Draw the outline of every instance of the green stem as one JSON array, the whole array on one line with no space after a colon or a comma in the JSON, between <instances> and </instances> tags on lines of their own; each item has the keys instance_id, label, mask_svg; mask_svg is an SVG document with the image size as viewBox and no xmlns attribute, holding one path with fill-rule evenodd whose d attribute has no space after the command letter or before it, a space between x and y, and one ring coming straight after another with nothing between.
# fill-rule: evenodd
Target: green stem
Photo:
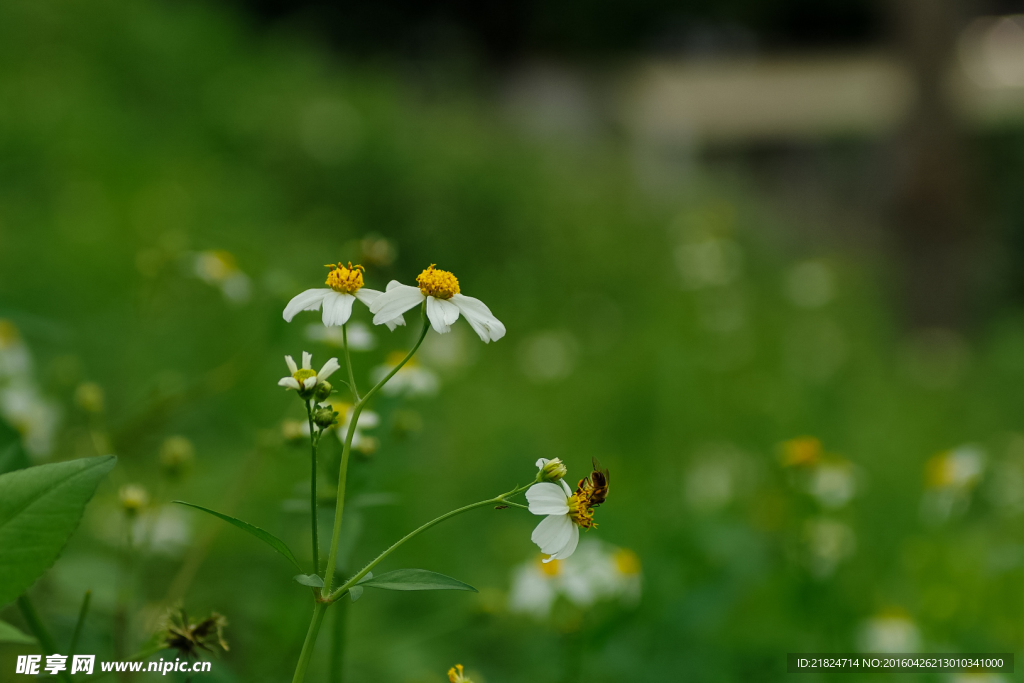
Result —
<instances>
[{"instance_id":1,"label":"green stem","mask_svg":"<svg viewBox=\"0 0 1024 683\"><path fill-rule=\"evenodd\" d=\"M355 381L351 359L349 346L347 338L347 323L342 326L344 351L349 381L349 387L353 395L355 402L359 402L360 398Z\"/></svg>"},{"instance_id":2,"label":"green stem","mask_svg":"<svg viewBox=\"0 0 1024 683\"><path fill-rule=\"evenodd\" d=\"M323 619L327 604L318 601L315 605L314 612L292 681L292 683L302 683L307 669L312 656L314 647Z\"/></svg>"},{"instance_id":3,"label":"green stem","mask_svg":"<svg viewBox=\"0 0 1024 683\"><path fill-rule=\"evenodd\" d=\"M343 600L335 606L334 627L330 657L330 662L328 683L342 683L344 676L344 658L346 623L348 610L347 605Z\"/></svg>"},{"instance_id":4,"label":"green stem","mask_svg":"<svg viewBox=\"0 0 1024 683\"><path fill-rule=\"evenodd\" d=\"M416 352L422 343L429 328L424 305L421 310L423 326L418 340L402 361L366 393L352 409L352 415L342 453L339 474L332 539L324 581L323 594L329 594L333 581L336 565L345 500L348 464L351 451L351 446L360 414L371 397L406 364Z\"/></svg>"},{"instance_id":5,"label":"green stem","mask_svg":"<svg viewBox=\"0 0 1024 683\"><path fill-rule=\"evenodd\" d=\"M340 464L332 539L324 579L324 585L320 595L326 595L330 593L336 566L345 501L347 474L352 442L360 415L368 400L408 362L419 348L429 329L425 301L421 308L422 329L415 344L403 360L353 405L352 415L343 448ZM313 616L293 679L293 683L302 683L320 628L327 603L317 601ZM346 342L346 358L349 358ZM354 384L351 388L355 391Z\"/></svg>"},{"instance_id":6,"label":"green stem","mask_svg":"<svg viewBox=\"0 0 1024 683\"><path fill-rule=\"evenodd\" d=\"M307 416L310 430L311 446L311 491L310 496L312 543L312 550L314 569L314 574L319 574L320 569L319 560L318 517L317 482L317 459L318 439L313 420L313 401L306 399Z\"/></svg>"},{"instance_id":7,"label":"green stem","mask_svg":"<svg viewBox=\"0 0 1024 683\"><path fill-rule=\"evenodd\" d=\"M336 590L327 597L329 602L335 601L370 572L375 566L408 541L439 523L463 513L481 507L496 505L508 505L507 498L519 492L524 489L518 488L510 492L502 495L465 506L449 512L426 523L405 536L384 551Z\"/></svg>"},{"instance_id":8,"label":"green stem","mask_svg":"<svg viewBox=\"0 0 1024 683\"><path fill-rule=\"evenodd\" d=\"M69 646L68 657L71 658L75 653L81 633L91 602L91 590L87 590L85 593L75 628Z\"/></svg>"},{"instance_id":9,"label":"green stem","mask_svg":"<svg viewBox=\"0 0 1024 683\"><path fill-rule=\"evenodd\" d=\"M31 601L26 594L22 594L17 600L19 608L31 632L35 635L41 646L45 655L56 654L57 650L55 642L42 622ZM61 678L68 683L72 683L72 679L70 674L66 669L60 673Z\"/></svg>"}]
</instances>

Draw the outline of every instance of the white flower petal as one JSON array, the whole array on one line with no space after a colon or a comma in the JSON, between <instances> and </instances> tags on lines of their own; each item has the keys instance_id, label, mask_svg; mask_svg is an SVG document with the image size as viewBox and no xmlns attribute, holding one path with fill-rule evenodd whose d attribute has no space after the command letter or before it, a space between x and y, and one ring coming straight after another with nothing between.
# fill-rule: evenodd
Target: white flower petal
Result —
<instances>
[{"instance_id":1,"label":"white flower petal","mask_svg":"<svg viewBox=\"0 0 1024 683\"><path fill-rule=\"evenodd\" d=\"M307 389L312 389L317 383L317 378L315 376L306 378L303 382L303 386Z\"/></svg>"},{"instance_id":2,"label":"white flower petal","mask_svg":"<svg viewBox=\"0 0 1024 683\"><path fill-rule=\"evenodd\" d=\"M328 377L340 368L340 364L336 358L332 358L328 360L317 374L316 379L319 382L325 381Z\"/></svg>"},{"instance_id":3,"label":"white flower petal","mask_svg":"<svg viewBox=\"0 0 1024 683\"><path fill-rule=\"evenodd\" d=\"M442 334L450 332L450 325L457 321L459 316L459 311L458 307L448 301L429 296L427 298L427 316L430 321L432 326L435 331Z\"/></svg>"},{"instance_id":4,"label":"white flower petal","mask_svg":"<svg viewBox=\"0 0 1024 683\"><path fill-rule=\"evenodd\" d=\"M406 311L422 303L425 297L418 287L407 286L393 281L388 285L387 292L376 298L369 308L374 315L373 324L384 324L396 318Z\"/></svg>"},{"instance_id":5,"label":"white flower petal","mask_svg":"<svg viewBox=\"0 0 1024 683\"><path fill-rule=\"evenodd\" d=\"M579 540L579 528L570 521L571 530L568 539L563 547L557 550L548 558L543 562L549 562L552 560L564 560L571 556L576 550Z\"/></svg>"},{"instance_id":6,"label":"white flower petal","mask_svg":"<svg viewBox=\"0 0 1024 683\"><path fill-rule=\"evenodd\" d=\"M567 515L549 515L540 522L531 535L531 540L540 547L540 551L551 556L564 548L570 540L574 524Z\"/></svg>"},{"instance_id":7,"label":"white flower petal","mask_svg":"<svg viewBox=\"0 0 1024 683\"><path fill-rule=\"evenodd\" d=\"M288 367L290 372L293 374L298 371L298 367L295 362L292 356L286 354L285 361Z\"/></svg>"},{"instance_id":8,"label":"white flower petal","mask_svg":"<svg viewBox=\"0 0 1024 683\"><path fill-rule=\"evenodd\" d=\"M371 411L365 410L360 414L356 429L371 429L376 427L379 425L380 419L378 414Z\"/></svg>"},{"instance_id":9,"label":"white flower petal","mask_svg":"<svg viewBox=\"0 0 1024 683\"><path fill-rule=\"evenodd\" d=\"M538 469L543 469L543 468L550 460L545 458L541 458L537 460L535 464Z\"/></svg>"},{"instance_id":10,"label":"white flower petal","mask_svg":"<svg viewBox=\"0 0 1024 683\"><path fill-rule=\"evenodd\" d=\"M564 478L559 480L558 484L559 483L564 491L567 497L573 496L573 492L569 485L565 482Z\"/></svg>"},{"instance_id":11,"label":"white flower petal","mask_svg":"<svg viewBox=\"0 0 1024 683\"><path fill-rule=\"evenodd\" d=\"M355 298L352 294L333 292L324 298L322 319L325 326L339 326L347 323L351 316L352 308Z\"/></svg>"},{"instance_id":12,"label":"white flower petal","mask_svg":"<svg viewBox=\"0 0 1024 683\"><path fill-rule=\"evenodd\" d=\"M279 380L278 385L283 386L290 389L299 390L301 387L297 380L292 377L286 377Z\"/></svg>"},{"instance_id":13,"label":"white flower petal","mask_svg":"<svg viewBox=\"0 0 1024 683\"><path fill-rule=\"evenodd\" d=\"M567 515L569 510L568 501L568 495L557 485L547 482L534 484L526 493L526 497L529 503L529 512L538 515Z\"/></svg>"},{"instance_id":14,"label":"white flower petal","mask_svg":"<svg viewBox=\"0 0 1024 683\"><path fill-rule=\"evenodd\" d=\"M290 322L298 312L307 310L311 311L320 309L321 303L325 295L333 291L330 289L311 289L303 292L292 298L286 306L283 313L283 317L286 322Z\"/></svg>"},{"instance_id":15,"label":"white flower petal","mask_svg":"<svg viewBox=\"0 0 1024 683\"><path fill-rule=\"evenodd\" d=\"M501 339L506 333L506 328L491 312L489 308L480 300L460 294L452 296L451 303L457 306L471 326L485 343Z\"/></svg>"},{"instance_id":16,"label":"white flower petal","mask_svg":"<svg viewBox=\"0 0 1024 683\"><path fill-rule=\"evenodd\" d=\"M363 288L354 293L354 296L360 300L369 307L377 299L384 293L371 289ZM383 321L392 332L398 325L405 325L405 319L400 313L398 316L388 321ZM402 286L396 281L389 282L389 289L393 289L392 285Z\"/></svg>"},{"instance_id":17,"label":"white flower petal","mask_svg":"<svg viewBox=\"0 0 1024 683\"><path fill-rule=\"evenodd\" d=\"M312 358L312 354L304 351L302 355L302 369L308 369L306 370L312 369L311 362Z\"/></svg>"}]
</instances>

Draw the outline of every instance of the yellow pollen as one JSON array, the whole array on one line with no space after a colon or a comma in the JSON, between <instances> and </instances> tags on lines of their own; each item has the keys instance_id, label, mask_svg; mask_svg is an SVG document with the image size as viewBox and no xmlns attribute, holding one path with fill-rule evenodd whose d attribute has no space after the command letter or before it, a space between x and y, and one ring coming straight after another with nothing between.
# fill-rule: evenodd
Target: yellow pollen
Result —
<instances>
[{"instance_id":1,"label":"yellow pollen","mask_svg":"<svg viewBox=\"0 0 1024 683\"><path fill-rule=\"evenodd\" d=\"M424 270L417 278L418 286L423 294L434 298L447 300L460 293L460 288L457 278L450 272L436 269L434 263L429 268Z\"/></svg>"},{"instance_id":2,"label":"yellow pollen","mask_svg":"<svg viewBox=\"0 0 1024 683\"><path fill-rule=\"evenodd\" d=\"M567 502L569 507L569 515L572 521L582 528L587 529L591 528L595 526L593 519L594 512L591 505L590 493L582 490L577 490L576 494L570 497Z\"/></svg>"},{"instance_id":3,"label":"yellow pollen","mask_svg":"<svg viewBox=\"0 0 1024 683\"><path fill-rule=\"evenodd\" d=\"M300 369L293 373L293 378L297 380L301 386L305 380L311 377L316 377L316 371L309 369Z\"/></svg>"},{"instance_id":4,"label":"yellow pollen","mask_svg":"<svg viewBox=\"0 0 1024 683\"><path fill-rule=\"evenodd\" d=\"M335 265L331 264L325 266L333 269L329 272L326 283L332 289L337 292L351 294L364 287L363 272L364 268L360 265L353 265L349 261L347 267L339 263Z\"/></svg>"},{"instance_id":5,"label":"yellow pollen","mask_svg":"<svg viewBox=\"0 0 1024 683\"><path fill-rule=\"evenodd\" d=\"M469 679L464 676L463 672L464 670L462 664L457 664L448 671L448 676L450 683L472 683Z\"/></svg>"}]
</instances>

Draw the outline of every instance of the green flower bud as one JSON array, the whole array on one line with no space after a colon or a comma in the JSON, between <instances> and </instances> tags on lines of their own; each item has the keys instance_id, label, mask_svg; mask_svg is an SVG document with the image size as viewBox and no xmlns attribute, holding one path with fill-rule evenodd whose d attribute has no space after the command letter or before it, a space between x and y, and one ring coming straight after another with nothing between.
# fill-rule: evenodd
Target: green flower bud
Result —
<instances>
[{"instance_id":1,"label":"green flower bud","mask_svg":"<svg viewBox=\"0 0 1024 683\"><path fill-rule=\"evenodd\" d=\"M183 436L169 436L162 444L159 455L161 468L169 477L178 478L187 473L191 468L195 459L195 450L191 441Z\"/></svg>"},{"instance_id":2,"label":"green flower bud","mask_svg":"<svg viewBox=\"0 0 1024 683\"><path fill-rule=\"evenodd\" d=\"M315 424L323 430L337 424L337 418L339 413L335 411L329 406L322 406L314 411L313 417Z\"/></svg>"},{"instance_id":3,"label":"green flower bud","mask_svg":"<svg viewBox=\"0 0 1024 683\"><path fill-rule=\"evenodd\" d=\"M81 384L76 388L74 398L76 405L86 412L99 414L103 412L104 408L104 392L101 386L94 382L86 382Z\"/></svg>"},{"instance_id":4,"label":"green flower bud","mask_svg":"<svg viewBox=\"0 0 1024 683\"><path fill-rule=\"evenodd\" d=\"M332 394L332 385L325 380L318 383L314 390L314 396L317 401L324 401Z\"/></svg>"},{"instance_id":5,"label":"green flower bud","mask_svg":"<svg viewBox=\"0 0 1024 683\"><path fill-rule=\"evenodd\" d=\"M127 515L134 516L138 514L149 502L148 492L141 485L133 484L129 484L121 487L119 491L119 500L122 508Z\"/></svg>"},{"instance_id":6,"label":"green flower bud","mask_svg":"<svg viewBox=\"0 0 1024 683\"><path fill-rule=\"evenodd\" d=\"M557 458L549 460L541 458L536 462L539 469L537 477L537 482L557 482L564 478L567 474L567 469L560 459Z\"/></svg>"}]
</instances>

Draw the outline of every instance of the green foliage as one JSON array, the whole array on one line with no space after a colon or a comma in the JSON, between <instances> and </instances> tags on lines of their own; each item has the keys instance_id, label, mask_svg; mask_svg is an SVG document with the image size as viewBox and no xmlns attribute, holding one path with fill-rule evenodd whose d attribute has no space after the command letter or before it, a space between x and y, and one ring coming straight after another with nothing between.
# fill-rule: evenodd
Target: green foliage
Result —
<instances>
[{"instance_id":1,"label":"green foliage","mask_svg":"<svg viewBox=\"0 0 1024 683\"><path fill-rule=\"evenodd\" d=\"M0 643L25 644L35 644L36 640L29 635L25 634L15 627L3 621L0 621Z\"/></svg>"},{"instance_id":2,"label":"green foliage","mask_svg":"<svg viewBox=\"0 0 1024 683\"><path fill-rule=\"evenodd\" d=\"M417 591L456 590L478 592L475 588L465 583L439 573L421 569L400 569L385 573L368 580L359 582L359 586L395 591Z\"/></svg>"},{"instance_id":3,"label":"green foliage","mask_svg":"<svg viewBox=\"0 0 1024 683\"><path fill-rule=\"evenodd\" d=\"M324 586L324 582L322 578L315 574L301 574L293 577L294 581L302 585L317 588L321 588Z\"/></svg>"},{"instance_id":4,"label":"green foliage","mask_svg":"<svg viewBox=\"0 0 1024 683\"><path fill-rule=\"evenodd\" d=\"M200 510L221 519L261 540L287 559L301 572L302 568L288 546L274 535L246 522L225 514L197 505L181 501L173 501L174 503Z\"/></svg>"},{"instance_id":5,"label":"green foliage","mask_svg":"<svg viewBox=\"0 0 1024 683\"><path fill-rule=\"evenodd\" d=\"M0 475L0 605L6 605L28 588L57 558L80 522L86 505L93 496L99 483L117 462L115 456L101 456L65 462L42 465Z\"/></svg>"}]
</instances>

